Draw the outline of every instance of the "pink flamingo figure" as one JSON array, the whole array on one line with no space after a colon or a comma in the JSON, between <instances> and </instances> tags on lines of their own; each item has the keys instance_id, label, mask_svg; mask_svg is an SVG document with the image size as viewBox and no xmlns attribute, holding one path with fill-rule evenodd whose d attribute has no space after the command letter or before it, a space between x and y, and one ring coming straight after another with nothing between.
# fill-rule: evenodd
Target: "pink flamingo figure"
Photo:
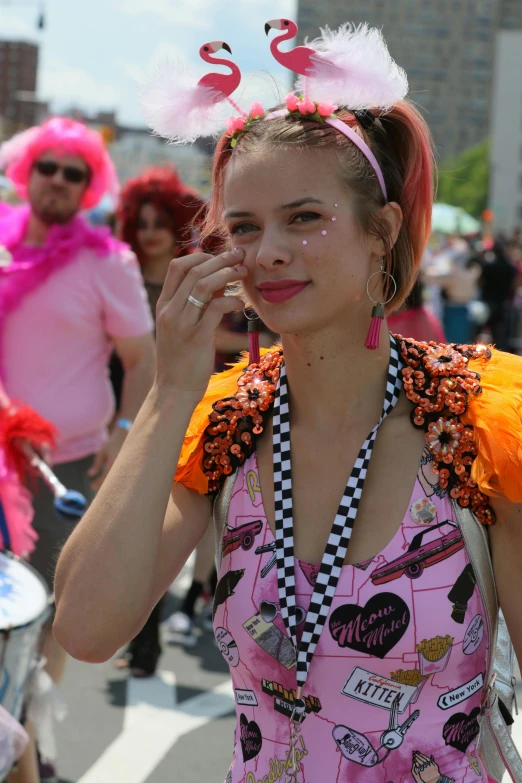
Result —
<instances>
[{"instance_id":1,"label":"pink flamingo figure","mask_svg":"<svg viewBox=\"0 0 522 783\"><path fill-rule=\"evenodd\" d=\"M299 46L287 52L281 52L278 45L284 41L294 39L298 31L298 26L294 21L287 19L276 19L268 21L265 25L265 31L268 36L271 29L284 30L283 34L275 37L272 41L270 47L271 52L276 61L288 69L298 74L305 76L315 67L311 57L316 54L315 50L309 47L303 46Z\"/></svg>"},{"instance_id":2,"label":"pink flamingo figure","mask_svg":"<svg viewBox=\"0 0 522 783\"><path fill-rule=\"evenodd\" d=\"M211 73L207 74L199 80L197 86L212 91L211 102L215 104L226 99L242 116L248 116L230 96L239 86L241 79L241 73L239 67L233 62L227 59L211 57L212 55L223 49L232 54L230 46L225 41L215 41L204 44L200 49L199 54L204 61L213 65L224 65L231 69L231 73L227 74L219 73Z\"/></svg>"}]
</instances>

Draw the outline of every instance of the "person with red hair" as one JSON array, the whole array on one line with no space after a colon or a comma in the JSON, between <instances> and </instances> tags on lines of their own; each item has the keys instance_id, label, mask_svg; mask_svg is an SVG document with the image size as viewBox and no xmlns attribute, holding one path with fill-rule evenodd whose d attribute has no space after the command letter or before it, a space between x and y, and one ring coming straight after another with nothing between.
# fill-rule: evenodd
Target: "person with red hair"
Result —
<instances>
[{"instance_id":1,"label":"person with red hair","mask_svg":"<svg viewBox=\"0 0 522 783\"><path fill-rule=\"evenodd\" d=\"M0 204L0 243L7 261L0 266L0 326L1 330L0 375L10 399L23 400L57 428L56 446L51 453L54 471L62 483L91 499L100 487L125 440L133 420L151 386L155 367L155 349L152 334L153 324L138 265L128 246L115 240L107 229L91 227L80 213L96 205L105 194L118 195L118 177L99 133L72 119L55 117L14 137L0 148L0 162L25 204L15 207ZM51 594L54 588L54 570L59 549L75 526L56 517L49 493L44 490L34 494L34 526L38 539L29 561L48 583ZM113 345L127 371L118 424L109 435L106 429L114 411L114 401L105 366ZM67 655L49 632L44 647L48 673L57 684L63 675ZM42 781L56 780L54 765L42 763L40 771Z\"/></svg>"},{"instance_id":2,"label":"person with red hair","mask_svg":"<svg viewBox=\"0 0 522 783\"><path fill-rule=\"evenodd\" d=\"M198 214L202 214L205 202L198 193L183 182L174 168L154 168L146 171L139 177L129 180L122 190L116 214L117 231L121 239L131 247L138 258L153 315L172 258L195 250L197 237L195 223Z\"/></svg>"}]
</instances>

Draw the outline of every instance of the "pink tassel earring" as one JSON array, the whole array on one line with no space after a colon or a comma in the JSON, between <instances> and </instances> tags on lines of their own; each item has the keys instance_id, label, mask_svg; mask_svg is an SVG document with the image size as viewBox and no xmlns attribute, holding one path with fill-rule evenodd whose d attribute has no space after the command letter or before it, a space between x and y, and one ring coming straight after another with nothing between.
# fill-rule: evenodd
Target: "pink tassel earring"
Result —
<instances>
[{"instance_id":1,"label":"pink tassel earring","mask_svg":"<svg viewBox=\"0 0 522 783\"><path fill-rule=\"evenodd\" d=\"M248 324L249 357L249 364L259 363L260 359L259 334L260 330L260 319L256 317L253 319L249 319Z\"/></svg>"},{"instance_id":2,"label":"pink tassel earring","mask_svg":"<svg viewBox=\"0 0 522 783\"><path fill-rule=\"evenodd\" d=\"M384 270L384 260L381 260L380 270L372 274L367 281L367 295L374 305L372 309L372 314L369 329L364 346L370 350L376 350L380 345L380 340L381 326L385 316L385 312L384 307L395 297L397 290L397 285L395 279L391 273ZM394 288L392 295L384 302L376 302L371 295L369 289L371 279L377 275L385 275L389 276Z\"/></svg>"}]
</instances>

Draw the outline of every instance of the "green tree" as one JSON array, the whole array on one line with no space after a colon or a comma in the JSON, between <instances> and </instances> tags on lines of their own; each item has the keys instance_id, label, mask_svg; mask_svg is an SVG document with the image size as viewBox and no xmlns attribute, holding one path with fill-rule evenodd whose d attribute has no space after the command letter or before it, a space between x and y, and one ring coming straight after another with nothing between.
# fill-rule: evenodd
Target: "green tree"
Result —
<instances>
[{"instance_id":1,"label":"green tree","mask_svg":"<svg viewBox=\"0 0 522 783\"><path fill-rule=\"evenodd\" d=\"M489 170L489 139L465 151L456 157L447 159L440 164L437 201L460 207L473 216L480 220L483 211L488 207Z\"/></svg>"}]
</instances>

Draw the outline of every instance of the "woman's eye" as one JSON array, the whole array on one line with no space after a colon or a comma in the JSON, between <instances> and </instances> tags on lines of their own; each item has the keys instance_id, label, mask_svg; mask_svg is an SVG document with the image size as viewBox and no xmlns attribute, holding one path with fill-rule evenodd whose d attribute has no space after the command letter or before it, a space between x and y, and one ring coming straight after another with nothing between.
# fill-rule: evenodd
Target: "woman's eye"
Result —
<instances>
[{"instance_id":1,"label":"woman's eye","mask_svg":"<svg viewBox=\"0 0 522 783\"><path fill-rule=\"evenodd\" d=\"M243 235L249 233L256 228L254 224L250 223L241 223L243 224L238 224L234 226L230 229L230 234L234 235L235 234Z\"/></svg>"},{"instance_id":2,"label":"woman's eye","mask_svg":"<svg viewBox=\"0 0 522 783\"><path fill-rule=\"evenodd\" d=\"M291 222L294 223L306 223L311 222L315 220L320 219L321 216L317 213L313 212L304 212L300 213L293 218Z\"/></svg>"}]
</instances>

